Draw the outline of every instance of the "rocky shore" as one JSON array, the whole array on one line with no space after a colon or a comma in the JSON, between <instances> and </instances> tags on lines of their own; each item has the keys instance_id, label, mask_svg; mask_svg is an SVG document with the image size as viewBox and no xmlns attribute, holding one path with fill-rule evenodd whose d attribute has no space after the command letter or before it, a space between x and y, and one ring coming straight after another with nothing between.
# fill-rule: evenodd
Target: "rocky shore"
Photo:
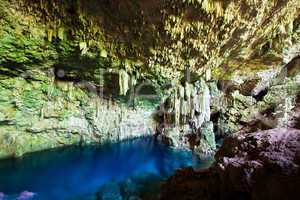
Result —
<instances>
[{"instance_id":1,"label":"rocky shore","mask_svg":"<svg viewBox=\"0 0 300 200\"><path fill-rule=\"evenodd\" d=\"M293 199L300 195L299 187L300 183L300 131L296 129L286 128L278 128L269 130L230 136L226 138L223 145L215 156L215 162L210 168L198 171L191 168L180 170L165 183L162 187L161 200L173 199L184 200L204 199L209 200L226 200L224 199L245 200L286 200Z\"/></svg>"}]
</instances>

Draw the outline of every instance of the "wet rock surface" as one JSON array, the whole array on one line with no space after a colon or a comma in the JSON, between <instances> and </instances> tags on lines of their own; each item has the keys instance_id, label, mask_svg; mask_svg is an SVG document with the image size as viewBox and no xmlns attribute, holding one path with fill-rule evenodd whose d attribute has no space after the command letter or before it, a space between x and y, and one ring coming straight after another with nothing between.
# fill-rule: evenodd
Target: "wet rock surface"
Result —
<instances>
[{"instance_id":1,"label":"wet rock surface","mask_svg":"<svg viewBox=\"0 0 300 200\"><path fill-rule=\"evenodd\" d=\"M299 167L300 163L299 157L300 153L300 130L287 128L278 128L265 131L232 136L226 138L223 145L217 153L215 157L216 161L209 169L196 171L191 168L180 170L165 183L162 187L161 199L176 199L180 200L189 199L209 199L213 200L222 199L237 199L268 200L293 199L300 195L299 187L300 185L300 171Z\"/></svg>"}]
</instances>

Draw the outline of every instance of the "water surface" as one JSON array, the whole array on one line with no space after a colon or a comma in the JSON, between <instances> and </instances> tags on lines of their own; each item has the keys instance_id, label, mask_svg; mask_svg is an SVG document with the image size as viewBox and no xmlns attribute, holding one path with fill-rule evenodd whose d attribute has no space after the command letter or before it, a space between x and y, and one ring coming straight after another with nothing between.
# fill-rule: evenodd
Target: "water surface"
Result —
<instances>
[{"instance_id":1,"label":"water surface","mask_svg":"<svg viewBox=\"0 0 300 200\"><path fill-rule=\"evenodd\" d=\"M171 175L176 169L189 166L198 167L205 167L209 165L210 161L198 160L191 152L182 150L175 150L156 142L151 138L143 138L112 144L84 147L69 147L41 152L30 154L25 156L21 159L0 161L0 199L17 199L21 192L26 191L33 192L35 195L30 199L52 200L69 199L79 196L83 197L97 192L101 186L105 184L116 183L122 184L132 180L137 180L145 189L152 181L162 180Z\"/></svg>"}]
</instances>

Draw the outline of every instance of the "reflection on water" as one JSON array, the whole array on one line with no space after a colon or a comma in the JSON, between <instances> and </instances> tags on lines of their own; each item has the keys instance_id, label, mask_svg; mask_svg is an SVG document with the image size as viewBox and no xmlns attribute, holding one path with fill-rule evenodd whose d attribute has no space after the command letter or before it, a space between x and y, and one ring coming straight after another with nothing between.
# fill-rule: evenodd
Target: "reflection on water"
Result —
<instances>
[{"instance_id":1,"label":"reflection on water","mask_svg":"<svg viewBox=\"0 0 300 200\"><path fill-rule=\"evenodd\" d=\"M171 175L178 168L189 166L195 166L200 167L207 166L209 162L205 163L201 162L189 152L172 149L157 143L149 137L112 144L107 144L99 146L81 147L71 147L36 153L28 155L21 159L0 161L0 199L15 198L22 192L27 191L32 194L32 199L47 199L51 200L68 199L75 196L93 193L97 192L102 185L111 182L120 182L128 181L130 177L144 177L151 174L151 177L157 177L164 178Z\"/></svg>"}]
</instances>

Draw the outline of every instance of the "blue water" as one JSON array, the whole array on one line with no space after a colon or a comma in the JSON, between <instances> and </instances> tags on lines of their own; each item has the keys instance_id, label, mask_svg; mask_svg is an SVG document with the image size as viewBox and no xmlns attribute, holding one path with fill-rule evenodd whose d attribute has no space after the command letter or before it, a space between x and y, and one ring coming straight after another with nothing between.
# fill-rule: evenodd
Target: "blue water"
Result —
<instances>
[{"instance_id":1,"label":"blue water","mask_svg":"<svg viewBox=\"0 0 300 200\"><path fill-rule=\"evenodd\" d=\"M52 200L69 199L78 196L84 196L90 194L96 193L102 185L112 182L122 183L132 177L143 177L150 180L142 181L142 184L149 184L154 177L158 180L162 180L171 175L176 169L189 166L198 167L207 167L210 161L200 161L190 151L176 150L155 142L152 138L142 138L113 144L84 147L69 147L41 152L30 154L25 156L21 159L17 159L0 161L0 199L17 199L21 192L26 191L32 192L35 194L32 199Z\"/></svg>"}]
</instances>

